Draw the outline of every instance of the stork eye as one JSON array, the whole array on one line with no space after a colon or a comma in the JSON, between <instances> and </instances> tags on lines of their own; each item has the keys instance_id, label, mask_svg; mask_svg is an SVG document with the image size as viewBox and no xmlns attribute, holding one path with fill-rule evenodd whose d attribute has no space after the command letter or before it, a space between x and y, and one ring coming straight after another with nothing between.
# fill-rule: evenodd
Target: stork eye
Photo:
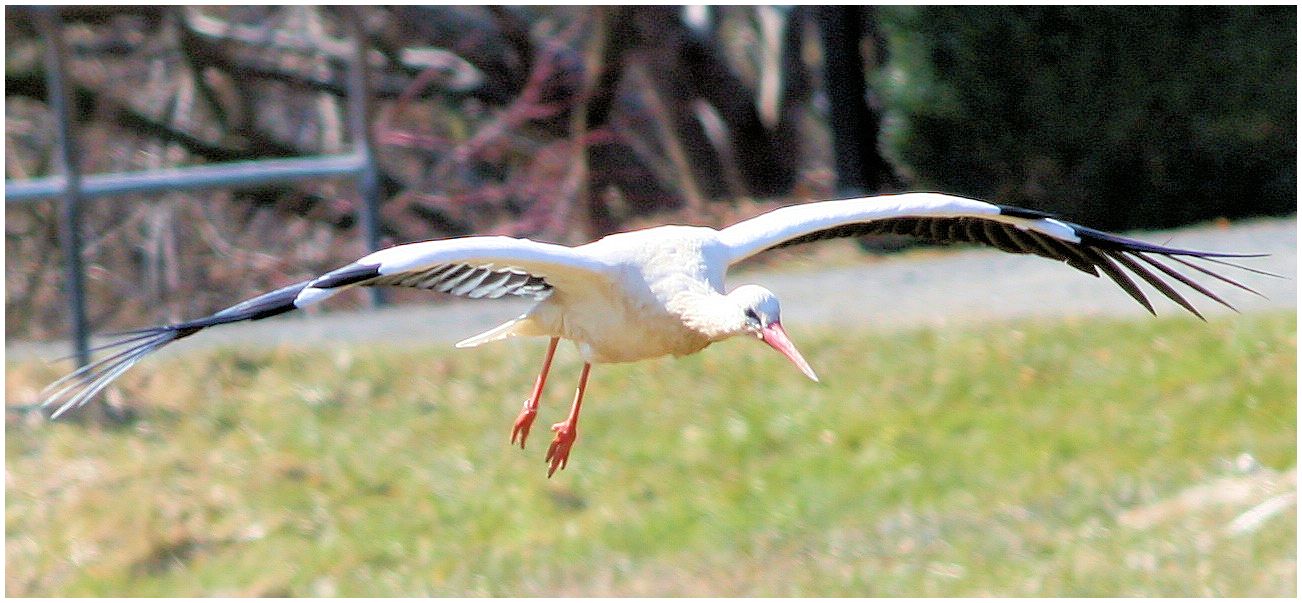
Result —
<instances>
[{"instance_id":1,"label":"stork eye","mask_svg":"<svg viewBox=\"0 0 1302 603\"><path fill-rule=\"evenodd\" d=\"M753 308L747 308L745 311L745 317L747 318L748 322L752 322L756 324L761 324L761 321L755 309Z\"/></svg>"}]
</instances>

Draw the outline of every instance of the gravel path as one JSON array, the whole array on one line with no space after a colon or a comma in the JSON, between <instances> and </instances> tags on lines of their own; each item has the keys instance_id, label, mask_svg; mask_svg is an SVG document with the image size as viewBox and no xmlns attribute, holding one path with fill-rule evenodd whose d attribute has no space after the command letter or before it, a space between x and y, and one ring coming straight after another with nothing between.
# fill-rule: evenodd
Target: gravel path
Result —
<instances>
[{"instance_id":1,"label":"gravel path","mask_svg":"<svg viewBox=\"0 0 1302 603\"><path fill-rule=\"evenodd\" d=\"M987 249L966 248L866 259L862 264L849 261L818 271L794 270L781 264L737 271L731 275L729 287L750 283L762 284L776 292L783 302L784 323L798 340L799 332L814 325L869 325L880 328L903 328L922 325L940 326L1031 317L1089 316L1145 316L1147 312L1107 279L1095 279L1060 264L1037 257L1018 256ZM318 344L330 341L358 341L402 345L450 343L493 326L526 310L530 303L517 300L459 301L437 305L412 305L369 312L321 312L217 328L169 347L175 354L204 347L232 345ZM1242 260L1242 264L1288 277L1283 280L1228 268L1223 272L1267 296L1263 299L1205 277L1199 280L1244 312L1296 307L1297 218L1244 221L1227 227L1208 226L1134 235L1143 240L1195 249L1266 253L1271 257ZM5 341L9 358L52 358L68 353L68 344ZM1176 315L1185 311L1142 284L1160 315ZM1187 297L1208 317L1230 311L1191 292Z\"/></svg>"}]
</instances>

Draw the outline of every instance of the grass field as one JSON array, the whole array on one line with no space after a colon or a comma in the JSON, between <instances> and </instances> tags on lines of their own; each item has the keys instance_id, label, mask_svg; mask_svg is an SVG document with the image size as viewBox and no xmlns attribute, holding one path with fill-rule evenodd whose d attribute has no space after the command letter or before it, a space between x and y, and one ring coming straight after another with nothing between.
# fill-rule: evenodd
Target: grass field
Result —
<instances>
[{"instance_id":1,"label":"grass field","mask_svg":"<svg viewBox=\"0 0 1302 603\"><path fill-rule=\"evenodd\" d=\"M790 330L824 382L811 384L778 355L748 340L724 343L693 357L595 369L570 467L546 480L547 425L564 417L578 367L572 349L562 348L528 450L507 446L510 425L535 375L545 342L523 342L468 350L347 347L329 350L218 351L147 362L121 380L137 420L122 429L47 422L34 413L6 412L6 595L1050 595L1296 595L1296 318L1284 312L1213 319L1075 320L898 332ZM7 366L6 400L11 407L26 404L61 369L33 363Z\"/></svg>"}]
</instances>

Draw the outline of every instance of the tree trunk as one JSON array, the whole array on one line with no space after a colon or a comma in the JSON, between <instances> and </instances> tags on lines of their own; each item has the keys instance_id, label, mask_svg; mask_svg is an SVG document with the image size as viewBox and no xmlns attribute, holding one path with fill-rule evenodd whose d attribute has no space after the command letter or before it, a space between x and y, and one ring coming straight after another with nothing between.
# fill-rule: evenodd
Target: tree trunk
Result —
<instances>
[{"instance_id":1,"label":"tree trunk","mask_svg":"<svg viewBox=\"0 0 1302 603\"><path fill-rule=\"evenodd\" d=\"M815 9L824 53L824 83L830 107L829 119L832 136L838 195L853 196L900 189L901 182L879 150L878 140L881 128L881 115L868 104L865 65L860 45L865 36L873 33L871 8L856 6L824 6Z\"/></svg>"}]
</instances>

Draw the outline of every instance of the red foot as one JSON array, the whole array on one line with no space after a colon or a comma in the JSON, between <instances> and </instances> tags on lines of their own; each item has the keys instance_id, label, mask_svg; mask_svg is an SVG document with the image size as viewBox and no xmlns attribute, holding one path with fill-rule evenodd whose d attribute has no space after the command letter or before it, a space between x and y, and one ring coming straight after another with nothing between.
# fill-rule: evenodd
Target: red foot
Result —
<instances>
[{"instance_id":1,"label":"red foot","mask_svg":"<svg viewBox=\"0 0 1302 603\"><path fill-rule=\"evenodd\" d=\"M524 449L526 440L531 428L533 422L536 417L537 413L536 409L529 409L527 408L522 410L520 414L514 422L511 438L511 443L514 444L518 436L520 447Z\"/></svg>"},{"instance_id":2,"label":"red foot","mask_svg":"<svg viewBox=\"0 0 1302 603\"><path fill-rule=\"evenodd\" d=\"M556 435L548 450L545 461L549 463L548 477L550 478L557 470L565 468L573 444L577 436L577 430L565 422L553 424L552 429Z\"/></svg>"}]
</instances>

